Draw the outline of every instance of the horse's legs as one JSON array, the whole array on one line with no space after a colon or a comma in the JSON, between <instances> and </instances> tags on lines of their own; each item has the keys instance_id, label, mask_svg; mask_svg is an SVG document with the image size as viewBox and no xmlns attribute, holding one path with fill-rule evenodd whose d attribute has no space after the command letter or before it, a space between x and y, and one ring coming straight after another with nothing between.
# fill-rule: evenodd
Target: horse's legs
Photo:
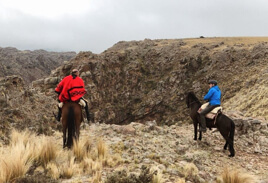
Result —
<instances>
[{"instance_id":1,"label":"horse's legs","mask_svg":"<svg viewBox=\"0 0 268 183\"><path fill-rule=\"evenodd\" d=\"M67 147L66 146L66 126L63 126L63 148Z\"/></svg>"},{"instance_id":2,"label":"horse's legs","mask_svg":"<svg viewBox=\"0 0 268 183\"><path fill-rule=\"evenodd\" d=\"M235 153L233 146L233 141L230 137L229 139L229 134L227 130L226 131L220 130L221 135L223 136L226 141L225 146L224 144L224 149L227 149L227 145L229 144L229 150L230 154L229 157L234 157Z\"/></svg>"},{"instance_id":3,"label":"horse's legs","mask_svg":"<svg viewBox=\"0 0 268 183\"><path fill-rule=\"evenodd\" d=\"M230 143L229 144L229 149L230 153L229 157L234 157L235 155L235 151L233 147L233 140L229 140L232 142Z\"/></svg>"},{"instance_id":4,"label":"horse's legs","mask_svg":"<svg viewBox=\"0 0 268 183\"><path fill-rule=\"evenodd\" d=\"M194 140L197 140L197 122L193 121L194 127Z\"/></svg>"},{"instance_id":5,"label":"horse's legs","mask_svg":"<svg viewBox=\"0 0 268 183\"><path fill-rule=\"evenodd\" d=\"M202 138L202 132L199 132L199 138L198 138L201 142ZM200 128L200 122L199 124L199 130Z\"/></svg>"},{"instance_id":6,"label":"horse's legs","mask_svg":"<svg viewBox=\"0 0 268 183\"><path fill-rule=\"evenodd\" d=\"M227 150L228 145L228 141L227 140L224 146L224 150Z\"/></svg>"}]
</instances>

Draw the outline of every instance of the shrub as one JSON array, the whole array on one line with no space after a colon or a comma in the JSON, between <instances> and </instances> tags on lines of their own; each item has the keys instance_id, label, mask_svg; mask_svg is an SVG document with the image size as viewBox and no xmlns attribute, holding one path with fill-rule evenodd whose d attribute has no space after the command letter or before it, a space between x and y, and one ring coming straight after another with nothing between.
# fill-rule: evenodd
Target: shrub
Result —
<instances>
[{"instance_id":1,"label":"shrub","mask_svg":"<svg viewBox=\"0 0 268 183\"><path fill-rule=\"evenodd\" d=\"M255 183L257 182L254 176L253 176L249 174L243 173L239 170L230 170L227 168L225 168L222 173L221 176L218 177L216 182L219 183Z\"/></svg>"},{"instance_id":2,"label":"shrub","mask_svg":"<svg viewBox=\"0 0 268 183\"><path fill-rule=\"evenodd\" d=\"M128 174L126 171L126 170L117 171L111 175L107 177L105 183L149 183L153 181L153 176L158 172L150 172L150 169L143 165L141 168L141 171L139 175L133 174L128 175Z\"/></svg>"}]
</instances>

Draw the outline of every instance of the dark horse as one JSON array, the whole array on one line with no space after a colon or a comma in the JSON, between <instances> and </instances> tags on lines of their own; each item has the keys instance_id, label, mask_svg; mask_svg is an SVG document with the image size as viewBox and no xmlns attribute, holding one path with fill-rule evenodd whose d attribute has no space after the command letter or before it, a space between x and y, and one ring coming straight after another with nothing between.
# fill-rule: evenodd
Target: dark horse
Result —
<instances>
[{"instance_id":1,"label":"dark horse","mask_svg":"<svg viewBox=\"0 0 268 183\"><path fill-rule=\"evenodd\" d=\"M210 119L206 118L206 124L207 128L217 128L223 137L226 141L224 148L226 151L228 144L230 153L229 157L234 157L235 155L235 151L233 146L234 142L235 125L233 121L225 115L220 112L217 116L215 124L214 122L215 120ZM198 126L198 123L200 128L199 119L199 113L197 112L200 107L201 107L201 103L200 102L193 92L189 92L187 95L186 101L187 107L191 109L190 114L191 119L193 120L194 128L194 140L197 140L197 124ZM200 132L199 135L199 140L203 139L202 138L202 132Z\"/></svg>"},{"instance_id":2,"label":"dark horse","mask_svg":"<svg viewBox=\"0 0 268 183\"><path fill-rule=\"evenodd\" d=\"M80 125L82 121L82 114L81 107L78 103L74 102L68 102L64 104L62 108L62 116L63 134L63 147L64 149L67 145L68 148L71 148L73 144L73 139L77 140L79 139L80 131ZM66 132L68 128L68 137L66 142Z\"/></svg>"}]
</instances>

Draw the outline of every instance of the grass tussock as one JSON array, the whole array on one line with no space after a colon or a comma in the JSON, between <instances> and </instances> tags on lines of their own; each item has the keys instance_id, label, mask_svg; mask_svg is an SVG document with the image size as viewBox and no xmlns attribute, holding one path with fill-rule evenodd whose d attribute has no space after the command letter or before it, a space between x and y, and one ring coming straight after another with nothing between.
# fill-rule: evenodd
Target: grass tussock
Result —
<instances>
[{"instance_id":1,"label":"grass tussock","mask_svg":"<svg viewBox=\"0 0 268 183\"><path fill-rule=\"evenodd\" d=\"M243 173L239 170L231 170L227 168L225 168L222 173L217 179L216 183L257 183L257 181L255 177L249 174L245 173Z\"/></svg>"},{"instance_id":2,"label":"grass tussock","mask_svg":"<svg viewBox=\"0 0 268 183\"><path fill-rule=\"evenodd\" d=\"M80 164L80 167L84 173L88 174L92 174L92 171L94 162L91 158L87 157L86 156Z\"/></svg>"},{"instance_id":3,"label":"grass tussock","mask_svg":"<svg viewBox=\"0 0 268 183\"><path fill-rule=\"evenodd\" d=\"M103 138L100 138L97 143L97 146L98 158L102 158L106 157L107 153L107 146L103 140L101 139Z\"/></svg>"},{"instance_id":4,"label":"grass tussock","mask_svg":"<svg viewBox=\"0 0 268 183\"><path fill-rule=\"evenodd\" d=\"M143 165L141 168L140 173L141 174L132 174L134 173L129 174L126 170L126 169L121 170L113 172L112 174L108 175L107 180L106 178L105 183L141 183L149 183L153 181L153 177L155 174L155 172L151 172L149 168Z\"/></svg>"},{"instance_id":5,"label":"grass tussock","mask_svg":"<svg viewBox=\"0 0 268 183\"><path fill-rule=\"evenodd\" d=\"M76 161L81 161L85 158L84 157L88 155L92 149L92 142L90 140L86 139L82 139L78 141L74 140L74 144L72 150L73 153L76 159Z\"/></svg>"},{"instance_id":6,"label":"grass tussock","mask_svg":"<svg viewBox=\"0 0 268 183\"><path fill-rule=\"evenodd\" d=\"M184 173L184 174L186 178L193 177L197 176L199 171L198 170L198 169L195 164L191 163L189 163L185 165L183 169Z\"/></svg>"},{"instance_id":7,"label":"grass tussock","mask_svg":"<svg viewBox=\"0 0 268 183\"><path fill-rule=\"evenodd\" d=\"M51 161L55 159L57 155L57 149L55 145L52 141L52 139L44 136L41 139L39 146L40 146L36 153L37 155L36 159L42 166L46 167L47 164Z\"/></svg>"},{"instance_id":8,"label":"grass tussock","mask_svg":"<svg viewBox=\"0 0 268 183\"><path fill-rule=\"evenodd\" d=\"M60 171L58 166L54 163L48 163L47 166L48 175L55 180L57 180L60 176Z\"/></svg>"},{"instance_id":9,"label":"grass tussock","mask_svg":"<svg viewBox=\"0 0 268 183\"><path fill-rule=\"evenodd\" d=\"M15 129L14 128L11 132L10 139L10 145L14 146L15 145L18 143L22 143L21 142L25 145L30 142L30 141L35 138L33 138L34 136L31 132L27 130L23 131L19 131Z\"/></svg>"},{"instance_id":10,"label":"grass tussock","mask_svg":"<svg viewBox=\"0 0 268 183\"><path fill-rule=\"evenodd\" d=\"M75 158L76 157L72 157L69 161L61 166L61 177L64 178L69 179L73 176L74 172L75 168L76 170L75 160L74 162Z\"/></svg>"},{"instance_id":11,"label":"grass tussock","mask_svg":"<svg viewBox=\"0 0 268 183\"><path fill-rule=\"evenodd\" d=\"M89 182L96 183L102 183L101 175L101 171L97 171L99 172L96 172L93 176L91 181Z\"/></svg>"},{"instance_id":12,"label":"grass tussock","mask_svg":"<svg viewBox=\"0 0 268 183\"><path fill-rule=\"evenodd\" d=\"M16 145L13 145L12 148L8 149L8 153L7 151L0 159L0 180L3 182L11 182L23 176L24 176L31 166L33 162L33 160L31 154L31 150L29 145L27 142L26 147L23 143L23 141L20 141L20 143L16 143Z\"/></svg>"}]
</instances>

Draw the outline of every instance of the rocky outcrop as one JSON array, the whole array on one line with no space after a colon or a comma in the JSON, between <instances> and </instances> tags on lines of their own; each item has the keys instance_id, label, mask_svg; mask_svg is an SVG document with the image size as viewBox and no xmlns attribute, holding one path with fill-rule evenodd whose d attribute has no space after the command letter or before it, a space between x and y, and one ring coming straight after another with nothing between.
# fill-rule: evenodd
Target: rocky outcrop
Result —
<instances>
[{"instance_id":1,"label":"rocky outcrop","mask_svg":"<svg viewBox=\"0 0 268 183\"><path fill-rule=\"evenodd\" d=\"M155 120L159 124L172 124L186 120L189 112L185 104L185 96L187 92L194 91L200 99L208 90L207 81L212 78L218 80L223 95L222 100L224 108L231 110L236 110L240 105L236 105L239 100L232 101L232 99L243 92L243 97L254 88L261 88L253 91L252 95L265 99L267 92L267 79L266 75L267 65L267 42L256 42L251 44L243 43L239 44L235 41L231 42L227 39L206 39L186 40L151 40L124 42L117 43L113 47L98 55L88 52L80 52L77 57L64 64L52 72L48 78L40 80L33 85L45 92L53 92L57 82L70 73L70 69L78 68L85 82L88 93L86 97L90 102L90 108L95 114L95 119L100 122L119 124L127 124L133 121L144 122L150 120ZM255 111L255 117L260 115L266 118L268 117L267 110L263 110L267 104L264 99L259 106L257 100L250 100L251 103L244 102L242 111ZM249 108L254 105L253 109ZM239 42L243 42L242 38Z\"/></svg>"},{"instance_id":2,"label":"rocky outcrop","mask_svg":"<svg viewBox=\"0 0 268 183\"><path fill-rule=\"evenodd\" d=\"M23 78L26 85L33 81L44 77L48 76L52 70L60 66L63 62L75 57L76 53L74 52L49 52L44 50L40 50L30 51L29 50L21 51L11 47L3 48L0 47L0 70L1 68L0 77L12 75L18 75Z\"/></svg>"},{"instance_id":3,"label":"rocky outcrop","mask_svg":"<svg viewBox=\"0 0 268 183\"><path fill-rule=\"evenodd\" d=\"M15 128L22 130L27 128L38 133L50 134L52 128L57 128L57 125L53 116L53 112L56 112L57 110L55 97L48 95L39 92L33 88L29 88L21 77L16 75L0 78L0 122L0 141L3 141L4 143L8 142L9 130Z\"/></svg>"}]
</instances>

